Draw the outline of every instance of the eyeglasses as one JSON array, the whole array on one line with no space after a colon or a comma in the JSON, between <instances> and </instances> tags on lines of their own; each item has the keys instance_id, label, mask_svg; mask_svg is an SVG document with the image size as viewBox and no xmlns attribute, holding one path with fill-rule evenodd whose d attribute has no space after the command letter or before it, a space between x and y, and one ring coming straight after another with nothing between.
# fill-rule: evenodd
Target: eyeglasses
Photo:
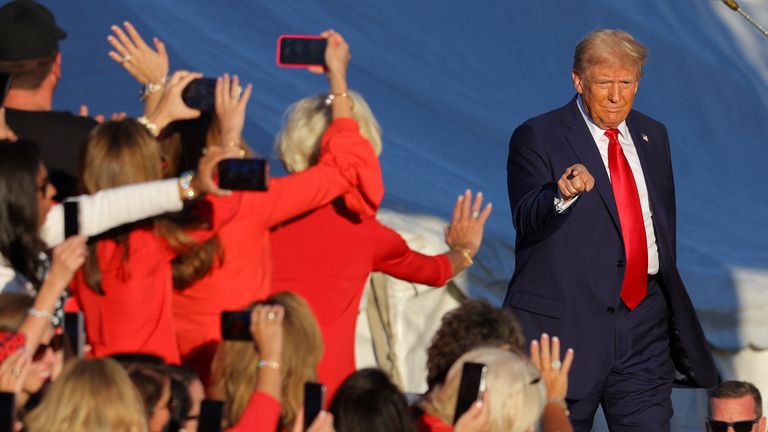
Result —
<instances>
[{"instance_id":1,"label":"eyeglasses","mask_svg":"<svg viewBox=\"0 0 768 432\"><path fill-rule=\"evenodd\" d=\"M32 358L32 360L36 362L42 360L46 353L49 347L54 353L60 351L63 347L64 336L61 334L57 334L51 338L48 344L39 344Z\"/></svg>"},{"instance_id":2,"label":"eyeglasses","mask_svg":"<svg viewBox=\"0 0 768 432\"><path fill-rule=\"evenodd\" d=\"M46 176L38 187L38 191L44 196L47 196L48 190L49 185L51 184L50 177Z\"/></svg>"},{"instance_id":3,"label":"eyeglasses","mask_svg":"<svg viewBox=\"0 0 768 432\"><path fill-rule=\"evenodd\" d=\"M715 432L727 432L729 427L732 427L735 432L750 432L755 424L759 422L760 418L759 417L753 420L748 420L733 422L728 422L716 420L709 418L707 420L707 424L710 431Z\"/></svg>"}]
</instances>

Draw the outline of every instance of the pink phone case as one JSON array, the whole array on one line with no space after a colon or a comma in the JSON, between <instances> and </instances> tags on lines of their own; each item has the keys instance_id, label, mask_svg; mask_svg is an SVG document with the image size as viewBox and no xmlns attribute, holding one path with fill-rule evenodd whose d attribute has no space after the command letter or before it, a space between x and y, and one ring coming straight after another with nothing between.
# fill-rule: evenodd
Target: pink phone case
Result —
<instances>
[{"instance_id":1,"label":"pink phone case","mask_svg":"<svg viewBox=\"0 0 768 432\"><path fill-rule=\"evenodd\" d=\"M290 64L280 62L281 45L283 39L295 39L299 38L304 39L323 39L323 36L313 35L289 35L285 34L280 36L277 41L276 56L276 64L281 67L288 68L306 68L319 65L305 64Z\"/></svg>"}]
</instances>

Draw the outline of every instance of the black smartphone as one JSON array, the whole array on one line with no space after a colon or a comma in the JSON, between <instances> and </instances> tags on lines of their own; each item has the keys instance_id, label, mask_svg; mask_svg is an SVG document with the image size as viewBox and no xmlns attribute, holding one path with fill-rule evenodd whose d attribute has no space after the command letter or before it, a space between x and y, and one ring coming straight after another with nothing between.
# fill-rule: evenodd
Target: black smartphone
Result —
<instances>
[{"instance_id":1,"label":"black smartphone","mask_svg":"<svg viewBox=\"0 0 768 432\"><path fill-rule=\"evenodd\" d=\"M461 378L455 410L453 423L455 424L462 415L478 400L482 398L486 388L486 384L487 366L484 364L468 362L463 365Z\"/></svg>"},{"instance_id":2,"label":"black smartphone","mask_svg":"<svg viewBox=\"0 0 768 432\"><path fill-rule=\"evenodd\" d=\"M268 188L269 176L269 164L267 159L224 159L218 164L219 186L224 189L235 190L245 190L266 191Z\"/></svg>"},{"instance_id":3,"label":"black smartphone","mask_svg":"<svg viewBox=\"0 0 768 432\"><path fill-rule=\"evenodd\" d=\"M68 341L73 350L73 354L79 358L84 356L85 337L84 320L82 312L66 312L64 322L64 331Z\"/></svg>"},{"instance_id":4,"label":"black smartphone","mask_svg":"<svg viewBox=\"0 0 768 432\"><path fill-rule=\"evenodd\" d=\"M63 201L64 221L64 235L66 239L74 235L78 235L80 231L79 222L79 201Z\"/></svg>"},{"instance_id":5,"label":"black smartphone","mask_svg":"<svg viewBox=\"0 0 768 432\"><path fill-rule=\"evenodd\" d=\"M325 52L327 44L327 39L317 36L293 35L283 35L279 37L277 45L277 64L282 67L297 67L320 66L325 66Z\"/></svg>"},{"instance_id":6,"label":"black smartphone","mask_svg":"<svg viewBox=\"0 0 768 432\"><path fill-rule=\"evenodd\" d=\"M197 432L222 432L222 421L224 402L220 400L206 399L202 401L199 414Z\"/></svg>"},{"instance_id":7,"label":"black smartphone","mask_svg":"<svg viewBox=\"0 0 768 432\"><path fill-rule=\"evenodd\" d=\"M191 108L207 112L213 112L215 109L215 96L216 78L200 78L192 81L182 90L182 99L187 106Z\"/></svg>"},{"instance_id":8,"label":"black smartphone","mask_svg":"<svg viewBox=\"0 0 768 432\"><path fill-rule=\"evenodd\" d=\"M225 340L252 341L252 337L250 332L251 318L251 311L223 311L221 314L221 326L222 338Z\"/></svg>"},{"instance_id":9,"label":"black smartphone","mask_svg":"<svg viewBox=\"0 0 768 432\"><path fill-rule=\"evenodd\" d=\"M16 419L15 396L13 393L8 393L2 392L0 395L0 432L14 432L14 424Z\"/></svg>"},{"instance_id":10,"label":"black smartphone","mask_svg":"<svg viewBox=\"0 0 768 432\"><path fill-rule=\"evenodd\" d=\"M0 91L2 91L0 98L0 105L4 105L4 100L10 88L12 81L12 75L5 73L0 73Z\"/></svg>"},{"instance_id":11,"label":"black smartphone","mask_svg":"<svg viewBox=\"0 0 768 432\"><path fill-rule=\"evenodd\" d=\"M325 406L325 393L326 387L322 384L314 382L305 382L304 387L304 430L308 429L309 427Z\"/></svg>"}]
</instances>

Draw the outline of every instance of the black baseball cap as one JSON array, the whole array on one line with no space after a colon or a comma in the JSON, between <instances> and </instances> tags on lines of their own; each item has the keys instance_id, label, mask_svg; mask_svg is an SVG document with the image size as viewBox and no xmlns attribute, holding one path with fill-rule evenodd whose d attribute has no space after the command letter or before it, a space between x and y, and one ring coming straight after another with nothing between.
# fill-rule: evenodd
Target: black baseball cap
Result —
<instances>
[{"instance_id":1,"label":"black baseball cap","mask_svg":"<svg viewBox=\"0 0 768 432\"><path fill-rule=\"evenodd\" d=\"M52 54L58 50L58 41L67 37L66 32L57 26L53 14L44 6L32 0L15 0L5 5L0 8L0 61L12 61L32 59L44 57Z\"/></svg>"}]
</instances>

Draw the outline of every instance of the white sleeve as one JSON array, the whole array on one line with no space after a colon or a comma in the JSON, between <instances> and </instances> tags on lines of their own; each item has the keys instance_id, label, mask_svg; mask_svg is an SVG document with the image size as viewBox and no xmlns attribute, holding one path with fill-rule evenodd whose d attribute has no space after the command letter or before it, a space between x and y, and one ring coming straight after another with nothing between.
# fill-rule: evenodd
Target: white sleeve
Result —
<instances>
[{"instance_id":1,"label":"white sleeve","mask_svg":"<svg viewBox=\"0 0 768 432\"><path fill-rule=\"evenodd\" d=\"M102 190L93 195L83 195L69 199L79 201L79 211L80 233L87 236L93 236L118 226L168 212L176 212L182 209L183 203L179 195L178 179L169 179L135 184ZM48 247L52 247L64 241L64 213L62 204L56 204L50 210L43 225L40 230L40 237Z\"/></svg>"},{"instance_id":2,"label":"white sleeve","mask_svg":"<svg viewBox=\"0 0 768 432\"><path fill-rule=\"evenodd\" d=\"M566 201L561 197L558 192L558 197L554 198L554 203L557 214L561 214L567 210L572 204L576 202L580 195L577 195Z\"/></svg>"}]
</instances>

